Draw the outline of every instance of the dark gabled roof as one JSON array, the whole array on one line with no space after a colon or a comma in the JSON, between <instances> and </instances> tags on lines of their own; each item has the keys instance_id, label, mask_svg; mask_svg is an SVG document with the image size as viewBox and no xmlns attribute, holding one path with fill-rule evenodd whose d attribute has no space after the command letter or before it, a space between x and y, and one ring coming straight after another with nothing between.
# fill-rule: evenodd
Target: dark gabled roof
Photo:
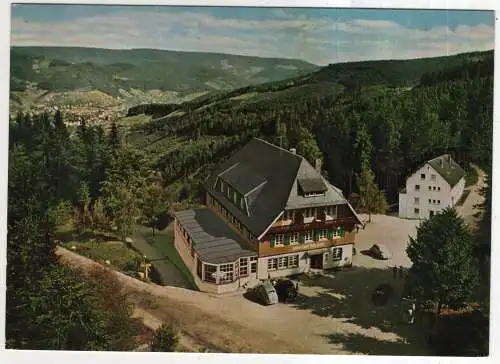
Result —
<instances>
[{"instance_id":1,"label":"dark gabled roof","mask_svg":"<svg viewBox=\"0 0 500 364\"><path fill-rule=\"evenodd\" d=\"M298 183L303 193L323 193L327 191L327 187L326 186L322 179L318 177L314 178L300 178L298 179Z\"/></svg>"},{"instance_id":2,"label":"dark gabled roof","mask_svg":"<svg viewBox=\"0 0 500 364\"><path fill-rule=\"evenodd\" d=\"M445 154L430 160L427 162L434 169L447 181L452 188L466 175L466 172L452 159L450 155Z\"/></svg>"},{"instance_id":3,"label":"dark gabled roof","mask_svg":"<svg viewBox=\"0 0 500 364\"><path fill-rule=\"evenodd\" d=\"M232 262L241 257L253 256L257 253L245 245L245 241L211 210L207 208L199 208L197 209L187 210L176 212L175 216L179 222L187 232L192 240L194 248L202 261L209 263L216 264Z\"/></svg>"},{"instance_id":4,"label":"dark gabled roof","mask_svg":"<svg viewBox=\"0 0 500 364\"><path fill-rule=\"evenodd\" d=\"M274 220L284 209L301 163L303 158L260 139L254 138L237 152L218 168L216 172L208 179L205 186L208 192L216 198L234 216L245 225L252 234L258 236L265 231ZM241 182L240 188L248 189L250 185L254 185L262 179L266 181L247 196L249 215L239 209L220 192L215 189L216 177L223 174L224 178L232 175L230 167L239 169L246 173L251 170L257 177L250 179L251 183L247 184ZM241 180L233 176L233 180Z\"/></svg>"},{"instance_id":5,"label":"dark gabled roof","mask_svg":"<svg viewBox=\"0 0 500 364\"><path fill-rule=\"evenodd\" d=\"M220 177L238 191L241 195L245 195L252 191L261 185L266 182L266 179L247 165L239 163L237 163L220 174Z\"/></svg>"}]
</instances>

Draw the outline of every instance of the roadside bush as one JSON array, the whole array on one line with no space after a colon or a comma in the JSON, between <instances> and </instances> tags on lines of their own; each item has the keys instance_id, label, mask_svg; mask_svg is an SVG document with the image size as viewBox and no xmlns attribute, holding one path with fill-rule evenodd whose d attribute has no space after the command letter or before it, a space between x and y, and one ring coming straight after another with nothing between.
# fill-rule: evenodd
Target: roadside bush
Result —
<instances>
[{"instance_id":1,"label":"roadside bush","mask_svg":"<svg viewBox=\"0 0 500 364\"><path fill-rule=\"evenodd\" d=\"M51 220L56 226L64 226L68 225L70 229L73 227L74 221L73 207L70 201L63 200L58 203L53 207L49 209L48 213Z\"/></svg>"},{"instance_id":2,"label":"roadside bush","mask_svg":"<svg viewBox=\"0 0 500 364\"><path fill-rule=\"evenodd\" d=\"M151 344L151 351L158 352L172 352L176 350L179 343L179 338L178 334L174 328L166 323L164 323L154 332Z\"/></svg>"}]
</instances>

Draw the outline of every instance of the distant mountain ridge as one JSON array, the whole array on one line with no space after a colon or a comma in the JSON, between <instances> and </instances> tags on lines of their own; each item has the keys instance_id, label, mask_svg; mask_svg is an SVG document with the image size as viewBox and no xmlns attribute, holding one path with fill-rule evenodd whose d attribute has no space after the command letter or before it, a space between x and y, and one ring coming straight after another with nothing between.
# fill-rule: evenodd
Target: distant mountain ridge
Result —
<instances>
[{"instance_id":1,"label":"distant mountain ridge","mask_svg":"<svg viewBox=\"0 0 500 364\"><path fill-rule=\"evenodd\" d=\"M213 53L186 52L148 49L115 50L109 49L72 47L11 47L11 91L21 91L31 87L56 92L98 90L114 96L118 96L129 93L132 89L170 91L187 93L206 91L226 91L249 85L286 79L314 71L318 66L304 61L292 59L266 58Z\"/></svg>"}]
</instances>

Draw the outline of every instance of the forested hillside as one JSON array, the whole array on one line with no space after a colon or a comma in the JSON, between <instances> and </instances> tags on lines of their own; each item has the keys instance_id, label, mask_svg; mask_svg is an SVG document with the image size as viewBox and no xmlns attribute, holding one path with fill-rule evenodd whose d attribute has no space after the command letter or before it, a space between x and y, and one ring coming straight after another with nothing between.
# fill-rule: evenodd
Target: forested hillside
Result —
<instances>
[{"instance_id":1,"label":"forested hillside","mask_svg":"<svg viewBox=\"0 0 500 364\"><path fill-rule=\"evenodd\" d=\"M117 50L69 47L12 47L11 52L11 91L24 91L28 86L55 92L62 92L80 90L99 90L114 96L122 96L133 89L171 91L190 93L204 91L225 91L248 85L284 79L311 72L316 66L301 60L251 57L224 54L168 51L148 49Z\"/></svg>"},{"instance_id":2,"label":"forested hillside","mask_svg":"<svg viewBox=\"0 0 500 364\"><path fill-rule=\"evenodd\" d=\"M470 161L486 167L491 163L493 75L493 52L449 57L449 63L445 59L396 62L389 68L387 62L374 62L362 66L369 70L376 70L381 65L376 78L366 78L371 72L362 73L358 79L354 71L334 74L330 66L307 77L235 90L223 96L201 99L179 105L144 105L129 110L129 114L149 113L158 119L139 127L128 136L135 145L150 151L156 167L161 168L168 178L178 179L180 170L185 176L196 172L201 164L214 162L224 155L238 148L253 136L263 137L286 148L295 147L311 161L318 156L323 157L325 168L332 183L342 188L347 195L357 190L355 175L360 169L360 154L368 153L377 180L390 202L396 201L398 191L407 174L425 160L449 151L465 167ZM415 62L413 71L407 79L402 78L402 70L410 69L411 62ZM344 69L359 69L362 64L354 64ZM205 146L211 153L200 152ZM432 63L438 68L427 68ZM390 74L390 68L397 77ZM205 174L210 169L202 169Z\"/></svg>"}]
</instances>

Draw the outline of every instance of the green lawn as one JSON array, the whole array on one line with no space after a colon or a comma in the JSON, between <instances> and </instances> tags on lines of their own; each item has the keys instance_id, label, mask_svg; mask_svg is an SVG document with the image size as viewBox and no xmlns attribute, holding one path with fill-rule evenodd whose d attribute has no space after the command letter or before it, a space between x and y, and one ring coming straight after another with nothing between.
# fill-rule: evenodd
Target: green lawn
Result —
<instances>
[{"instance_id":1,"label":"green lawn","mask_svg":"<svg viewBox=\"0 0 500 364\"><path fill-rule=\"evenodd\" d=\"M173 240L173 225L171 224L162 231L155 231L155 237L152 236L152 229L144 227L139 227L137 232L142 238L146 240L150 247L155 251L156 257L166 258L181 274L193 289L198 289L190 271L186 266L175 248Z\"/></svg>"},{"instance_id":2,"label":"green lawn","mask_svg":"<svg viewBox=\"0 0 500 364\"><path fill-rule=\"evenodd\" d=\"M142 261L141 254L129 248L115 236L113 234L98 232L93 232L89 231L79 232L65 228L59 228L56 234L56 238L62 247L101 263L109 261L110 265L127 274L135 276L139 269Z\"/></svg>"}]
</instances>

